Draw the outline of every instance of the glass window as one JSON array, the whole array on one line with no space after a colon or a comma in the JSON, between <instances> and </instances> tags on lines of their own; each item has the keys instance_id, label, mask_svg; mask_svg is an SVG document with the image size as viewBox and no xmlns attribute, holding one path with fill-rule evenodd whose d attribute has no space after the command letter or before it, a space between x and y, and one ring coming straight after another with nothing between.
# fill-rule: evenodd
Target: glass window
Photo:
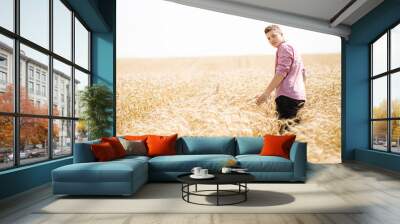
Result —
<instances>
[{"instance_id":1,"label":"glass window","mask_svg":"<svg viewBox=\"0 0 400 224\"><path fill-rule=\"evenodd\" d=\"M46 96L46 86L42 86L42 96Z\"/></svg>"},{"instance_id":2,"label":"glass window","mask_svg":"<svg viewBox=\"0 0 400 224\"><path fill-rule=\"evenodd\" d=\"M47 49L48 49L49 43L49 0L20 0L20 32L22 36L39 45Z\"/></svg>"},{"instance_id":3,"label":"glass window","mask_svg":"<svg viewBox=\"0 0 400 224\"><path fill-rule=\"evenodd\" d=\"M13 50L13 40L0 34L0 111L5 112L14 112L14 86L13 79L14 81L13 75L14 75L12 66Z\"/></svg>"},{"instance_id":4,"label":"glass window","mask_svg":"<svg viewBox=\"0 0 400 224\"><path fill-rule=\"evenodd\" d=\"M14 31L14 25L13 21L14 15L14 0L1 0L0 3L0 7L1 11L0 16L0 26L11 31Z\"/></svg>"},{"instance_id":5,"label":"glass window","mask_svg":"<svg viewBox=\"0 0 400 224\"><path fill-rule=\"evenodd\" d=\"M387 118L387 77L385 76L373 80L373 84L372 89L373 93L372 94L372 98L373 104L372 102L373 108L373 118Z\"/></svg>"},{"instance_id":6,"label":"glass window","mask_svg":"<svg viewBox=\"0 0 400 224\"><path fill-rule=\"evenodd\" d=\"M396 153L400 153L400 120L392 120L391 123L391 142L391 151Z\"/></svg>"},{"instance_id":7,"label":"glass window","mask_svg":"<svg viewBox=\"0 0 400 224\"><path fill-rule=\"evenodd\" d=\"M34 74L33 67L31 66L29 66L29 70L28 71L29 75L29 79L33 80L34 78Z\"/></svg>"},{"instance_id":8,"label":"glass window","mask_svg":"<svg viewBox=\"0 0 400 224\"><path fill-rule=\"evenodd\" d=\"M81 131L72 137L76 123L73 118L75 109L77 111L76 116L80 116L79 99L79 94L89 83L89 72L81 71L90 68L90 33L80 21L73 16L74 12L68 6L68 1L60 0L0 0L0 28L14 32L14 27L18 25L19 35L11 38L0 33L0 112L8 112L13 113L16 106L19 108L19 112L11 115L0 115L0 170L7 169L11 167L47 160L51 157L49 149L53 149L51 153L54 158L71 155L73 138L87 140L85 124L75 129ZM19 74L15 74L14 37L19 43L18 57L19 61ZM74 64L68 65L51 57L54 53ZM15 94L15 76L19 81L19 94ZM15 3L19 3L19 18L15 18ZM53 60L52 74L49 73L49 59ZM17 138L20 143L17 149L13 144ZM18 128L18 135L14 135L13 130ZM19 127L14 127L16 119L19 123ZM15 19L19 20L19 24L14 24ZM19 99L15 100L14 95L18 95ZM49 103L52 96L53 106ZM54 47L50 50L50 41ZM54 80L50 87L50 78ZM50 127L52 127L52 133L48 133ZM76 72L76 79L71 75ZM50 10L52 10L52 16L50 19ZM33 115L43 115L38 118ZM16 101L20 105L13 105ZM71 45L75 42L75 48ZM18 156L20 160L13 158ZM73 104L74 99L77 104ZM49 110L50 105L53 110Z\"/></svg>"},{"instance_id":9,"label":"glass window","mask_svg":"<svg viewBox=\"0 0 400 224\"><path fill-rule=\"evenodd\" d=\"M34 83L30 81L29 83L28 81L28 84L29 94L33 94L34 92Z\"/></svg>"},{"instance_id":10,"label":"glass window","mask_svg":"<svg viewBox=\"0 0 400 224\"><path fill-rule=\"evenodd\" d=\"M400 118L400 76L400 72L396 73L391 75L391 89L390 87L391 93L391 117Z\"/></svg>"},{"instance_id":11,"label":"glass window","mask_svg":"<svg viewBox=\"0 0 400 224\"><path fill-rule=\"evenodd\" d=\"M84 120L77 120L79 121L75 121L75 141L76 143L81 142L87 141L88 139L88 131L86 123Z\"/></svg>"},{"instance_id":12,"label":"glass window","mask_svg":"<svg viewBox=\"0 0 400 224\"><path fill-rule=\"evenodd\" d=\"M22 44L21 45L21 57L20 66L21 66L20 73L21 86L20 93L20 107L21 113L30 114L37 114L44 115L48 114L48 98L47 89L45 87L45 94L42 94L40 83L40 70L48 74L48 56L33 49ZM26 78L26 62L29 61L30 65L34 67L36 71L38 82L36 83L36 87L35 94L31 95L27 92L25 84ZM36 99L40 98L42 102L40 105L32 105L29 100L32 99ZM48 86L48 81L46 77L46 86Z\"/></svg>"},{"instance_id":13,"label":"glass window","mask_svg":"<svg viewBox=\"0 0 400 224\"><path fill-rule=\"evenodd\" d=\"M56 119L58 120L53 120L53 155L55 157L59 157L69 155L73 154L72 153L72 121L70 120L64 120Z\"/></svg>"},{"instance_id":14,"label":"glass window","mask_svg":"<svg viewBox=\"0 0 400 224\"><path fill-rule=\"evenodd\" d=\"M75 117L79 117L81 113L80 100L80 95L83 90L89 85L89 75L80 71L81 70L75 69Z\"/></svg>"},{"instance_id":15,"label":"glass window","mask_svg":"<svg viewBox=\"0 0 400 224\"><path fill-rule=\"evenodd\" d=\"M7 63L8 65L7 60L7 55L1 53L0 56L0 67L7 68Z\"/></svg>"},{"instance_id":16,"label":"glass window","mask_svg":"<svg viewBox=\"0 0 400 224\"><path fill-rule=\"evenodd\" d=\"M40 161L49 159L48 146L48 119L39 118L21 117L20 120L20 153L19 151L20 157L20 163L23 164L34 163Z\"/></svg>"},{"instance_id":17,"label":"glass window","mask_svg":"<svg viewBox=\"0 0 400 224\"><path fill-rule=\"evenodd\" d=\"M391 30L391 69L399 68L400 66L400 24Z\"/></svg>"},{"instance_id":18,"label":"glass window","mask_svg":"<svg viewBox=\"0 0 400 224\"><path fill-rule=\"evenodd\" d=\"M8 168L13 166L14 162L13 143L13 136L14 138L13 129L14 129L13 124L13 117L9 116L0 116L0 122L1 126L0 131L0 170Z\"/></svg>"},{"instance_id":19,"label":"glass window","mask_svg":"<svg viewBox=\"0 0 400 224\"><path fill-rule=\"evenodd\" d=\"M53 44L53 51L69 60L72 60L71 56L72 46L71 40L72 38L72 21L71 23L72 16L72 12L59 0L53 0L53 39L54 37Z\"/></svg>"},{"instance_id":20,"label":"glass window","mask_svg":"<svg viewBox=\"0 0 400 224\"><path fill-rule=\"evenodd\" d=\"M372 59L373 67L372 65L373 71L373 76L380 74L387 71L387 34L385 34L376 41L372 46L372 50L373 54Z\"/></svg>"},{"instance_id":21,"label":"glass window","mask_svg":"<svg viewBox=\"0 0 400 224\"><path fill-rule=\"evenodd\" d=\"M65 64L55 59L53 61L53 76L54 80L53 89L54 87L53 102L57 105L53 105L53 114L56 115L60 115L66 117L72 117L72 92L70 89L60 88L59 86L61 81L61 86L64 82L68 83L72 83L72 77L71 73L72 71L71 66ZM61 89L61 102L64 103L63 105L59 104L58 99L59 94L57 90ZM61 114L60 107L62 106L66 106L66 110L62 113ZM63 96L67 96L68 100L69 101L65 104L65 103L63 97Z\"/></svg>"},{"instance_id":22,"label":"glass window","mask_svg":"<svg viewBox=\"0 0 400 224\"><path fill-rule=\"evenodd\" d=\"M372 137L373 145L373 149L384 151L387 151L387 121L373 121L372 124L372 130L373 134Z\"/></svg>"},{"instance_id":23,"label":"glass window","mask_svg":"<svg viewBox=\"0 0 400 224\"><path fill-rule=\"evenodd\" d=\"M89 69L89 33L86 29L76 17L75 20L75 63L86 69Z\"/></svg>"}]
</instances>

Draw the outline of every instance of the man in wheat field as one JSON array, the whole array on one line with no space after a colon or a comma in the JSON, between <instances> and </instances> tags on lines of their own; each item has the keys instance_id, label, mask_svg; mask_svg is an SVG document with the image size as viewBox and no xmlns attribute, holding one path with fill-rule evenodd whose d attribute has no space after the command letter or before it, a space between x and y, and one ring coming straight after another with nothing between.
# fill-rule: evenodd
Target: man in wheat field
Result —
<instances>
[{"instance_id":1,"label":"man in wheat field","mask_svg":"<svg viewBox=\"0 0 400 224\"><path fill-rule=\"evenodd\" d=\"M259 105L267 101L270 97L271 93L275 90L275 100L277 113L279 119L293 119L298 122L297 114L300 108L302 108L306 100L305 85L306 78L304 66L301 57L294 48L294 47L285 41L281 29L276 25L267 26L264 31L269 42L273 47L277 48L275 60L275 73L273 78L268 85L264 92L256 97L256 104Z\"/></svg>"}]
</instances>

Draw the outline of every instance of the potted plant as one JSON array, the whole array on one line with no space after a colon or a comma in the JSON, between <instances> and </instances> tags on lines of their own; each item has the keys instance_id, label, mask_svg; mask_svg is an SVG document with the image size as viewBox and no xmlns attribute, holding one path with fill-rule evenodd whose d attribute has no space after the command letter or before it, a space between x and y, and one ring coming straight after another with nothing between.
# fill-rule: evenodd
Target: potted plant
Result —
<instances>
[{"instance_id":1,"label":"potted plant","mask_svg":"<svg viewBox=\"0 0 400 224\"><path fill-rule=\"evenodd\" d=\"M107 130L111 127L112 123L113 96L112 93L108 87L102 84L96 84L87 87L80 93L79 104L82 110L81 118L82 118L86 127L87 127L89 140L96 139L107 136L111 136Z\"/></svg>"}]
</instances>

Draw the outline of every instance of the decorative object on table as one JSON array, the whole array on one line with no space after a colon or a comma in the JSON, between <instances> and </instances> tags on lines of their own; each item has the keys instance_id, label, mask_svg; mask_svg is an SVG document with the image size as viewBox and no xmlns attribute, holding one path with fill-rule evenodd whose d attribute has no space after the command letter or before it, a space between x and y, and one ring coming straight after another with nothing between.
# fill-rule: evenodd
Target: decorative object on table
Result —
<instances>
[{"instance_id":1,"label":"decorative object on table","mask_svg":"<svg viewBox=\"0 0 400 224\"><path fill-rule=\"evenodd\" d=\"M221 170L221 172L225 174L228 173L234 172L239 173L248 173L248 170L245 168L235 168L227 167L223 167Z\"/></svg>"},{"instance_id":2,"label":"decorative object on table","mask_svg":"<svg viewBox=\"0 0 400 224\"><path fill-rule=\"evenodd\" d=\"M195 167L191 170L192 174L190 176L191 178L196 179L209 179L214 178L214 175L208 173L208 169L204 169L201 167Z\"/></svg>"},{"instance_id":3,"label":"decorative object on table","mask_svg":"<svg viewBox=\"0 0 400 224\"><path fill-rule=\"evenodd\" d=\"M81 113L81 117L85 122L87 126L88 130L88 136L89 140L97 139L106 136L110 136L110 132L106 131L112 127L113 101L113 97L112 93L108 87L102 84L96 84L87 87L82 91L80 92L79 105L82 109Z\"/></svg>"}]
</instances>

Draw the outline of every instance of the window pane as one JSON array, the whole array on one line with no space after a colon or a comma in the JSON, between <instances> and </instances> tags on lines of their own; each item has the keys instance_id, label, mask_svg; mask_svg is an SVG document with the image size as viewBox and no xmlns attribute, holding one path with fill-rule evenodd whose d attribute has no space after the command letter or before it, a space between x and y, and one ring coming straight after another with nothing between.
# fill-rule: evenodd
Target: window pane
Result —
<instances>
[{"instance_id":1,"label":"window pane","mask_svg":"<svg viewBox=\"0 0 400 224\"><path fill-rule=\"evenodd\" d=\"M391 116L394 117L400 118L400 76L400 72L393 74L391 76Z\"/></svg>"},{"instance_id":2,"label":"window pane","mask_svg":"<svg viewBox=\"0 0 400 224\"><path fill-rule=\"evenodd\" d=\"M82 120L79 120L75 122L75 143L87 141L88 139L88 131L86 123Z\"/></svg>"},{"instance_id":3,"label":"window pane","mask_svg":"<svg viewBox=\"0 0 400 224\"><path fill-rule=\"evenodd\" d=\"M48 56L37 51L22 44L21 45L20 80L21 84L20 95L20 107L21 113L30 114L35 114L48 115L48 104L49 99L48 94L48 64L49 58Z\"/></svg>"},{"instance_id":4,"label":"window pane","mask_svg":"<svg viewBox=\"0 0 400 224\"><path fill-rule=\"evenodd\" d=\"M72 12L59 0L53 0L53 18L54 16L53 25L53 51L58 54L70 60L71 60L71 50L72 46L71 42L72 34L72 23L71 25Z\"/></svg>"},{"instance_id":5,"label":"window pane","mask_svg":"<svg viewBox=\"0 0 400 224\"><path fill-rule=\"evenodd\" d=\"M0 166L0 170L3 169L7 168L12 167L14 163L13 148L13 118L9 116L0 116Z\"/></svg>"},{"instance_id":6,"label":"window pane","mask_svg":"<svg viewBox=\"0 0 400 224\"><path fill-rule=\"evenodd\" d=\"M22 36L30 40L43 47L48 48L49 42L49 0L20 0L20 31Z\"/></svg>"},{"instance_id":7,"label":"window pane","mask_svg":"<svg viewBox=\"0 0 400 224\"><path fill-rule=\"evenodd\" d=\"M0 35L0 111L5 112L13 112L14 102L14 88L13 57L13 40L2 35Z\"/></svg>"},{"instance_id":8,"label":"window pane","mask_svg":"<svg viewBox=\"0 0 400 224\"><path fill-rule=\"evenodd\" d=\"M53 135L52 133L53 141L53 157L58 157L72 154L72 121L70 120L53 120Z\"/></svg>"},{"instance_id":9,"label":"window pane","mask_svg":"<svg viewBox=\"0 0 400 224\"><path fill-rule=\"evenodd\" d=\"M14 5L13 0L1 0L0 3L0 7L1 11L0 16L0 26L7 29L14 32L13 25L14 10L13 3Z\"/></svg>"},{"instance_id":10,"label":"window pane","mask_svg":"<svg viewBox=\"0 0 400 224\"><path fill-rule=\"evenodd\" d=\"M49 159L48 146L48 119L38 118L21 117L20 120L20 164L25 164L37 162L43 160Z\"/></svg>"},{"instance_id":11,"label":"window pane","mask_svg":"<svg viewBox=\"0 0 400 224\"><path fill-rule=\"evenodd\" d=\"M391 69L394 69L400 67L400 25L397 25L396 27L391 30Z\"/></svg>"},{"instance_id":12,"label":"window pane","mask_svg":"<svg viewBox=\"0 0 400 224\"><path fill-rule=\"evenodd\" d=\"M373 118L386 118L387 116L387 77L385 76L380 78L373 80L373 91L372 95L373 99Z\"/></svg>"},{"instance_id":13,"label":"window pane","mask_svg":"<svg viewBox=\"0 0 400 224\"><path fill-rule=\"evenodd\" d=\"M391 151L393 152L400 153L400 120L395 120L391 121L392 126L391 129L392 133L391 134L391 142L392 140Z\"/></svg>"},{"instance_id":14,"label":"window pane","mask_svg":"<svg viewBox=\"0 0 400 224\"><path fill-rule=\"evenodd\" d=\"M372 65L373 69L373 75L376 75L387 71L387 33L380 38L372 45L373 49L372 55L373 63Z\"/></svg>"},{"instance_id":15,"label":"window pane","mask_svg":"<svg viewBox=\"0 0 400 224\"><path fill-rule=\"evenodd\" d=\"M84 68L89 69L89 59L88 61L89 53L89 33L86 29L80 22L76 17L75 19L75 63L83 67Z\"/></svg>"},{"instance_id":16,"label":"window pane","mask_svg":"<svg viewBox=\"0 0 400 224\"><path fill-rule=\"evenodd\" d=\"M387 151L387 121L373 121L372 124L372 130L373 134L372 135L373 145L373 149L385 151Z\"/></svg>"},{"instance_id":17,"label":"window pane","mask_svg":"<svg viewBox=\"0 0 400 224\"><path fill-rule=\"evenodd\" d=\"M81 113L80 100L80 96L81 92L85 89L85 87L89 85L89 75L80 71L80 70L75 69L75 117L79 117Z\"/></svg>"},{"instance_id":18,"label":"window pane","mask_svg":"<svg viewBox=\"0 0 400 224\"><path fill-rule=\"evenodd\" d=\"M72 85L71 66L65 64L59 61L54 59L53 62L53 114L59 116L68 117L72 117Z\"/></svg>"}]
</instances>

